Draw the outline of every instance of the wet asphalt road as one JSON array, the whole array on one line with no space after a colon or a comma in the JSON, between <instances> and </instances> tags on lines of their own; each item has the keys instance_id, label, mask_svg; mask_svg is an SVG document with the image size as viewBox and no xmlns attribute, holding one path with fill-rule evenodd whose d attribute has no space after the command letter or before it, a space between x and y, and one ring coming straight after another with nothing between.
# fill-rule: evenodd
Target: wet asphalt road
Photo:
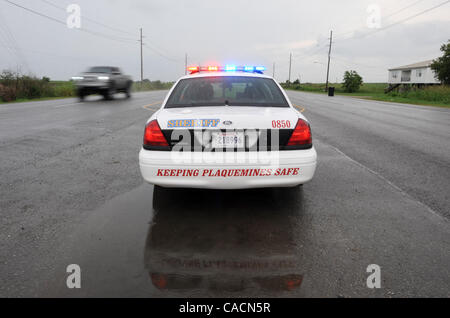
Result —
<instances>
[{"instance_id":1,"label":"wet asphalt road","mask_svg":"<svg viewBox=\"0 0 450 318\"><path fill-rule=\"evenodd\" d=\"M367 297L450 296L450 202L450 109L403 105L293 92L289 93L294 103L305 108L305 114L312 124L319 161L316 177L312 182L297 190L268 189L239 191L157 190L143 183L139 172L137 158L145 122L167 92L136 93L130 101L118 96L115 101L106 102L94 97L83 103L70 99L8 105L0 105L0 208L0 296L42 296L75 297L89 296L186 297L208 296L303 297ZM82 287L79 291L66 289L66 266L77 263L82 268ZM366 268L370 263L381 266L382 288L375 290L366 288Z\"/></svg>"}]
</instances>

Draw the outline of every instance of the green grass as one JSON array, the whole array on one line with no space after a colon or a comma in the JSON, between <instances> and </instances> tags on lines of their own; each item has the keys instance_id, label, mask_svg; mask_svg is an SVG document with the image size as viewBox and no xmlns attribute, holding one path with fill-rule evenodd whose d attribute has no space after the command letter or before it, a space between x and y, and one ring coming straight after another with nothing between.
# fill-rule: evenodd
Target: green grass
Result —
<instances>
[{"instance_id":1,"label":"green grass","mask_svg":"<svg viewBox=\"0 0 450 318\"><path fill-rule=\"evenodd\" d=\"M427 106L450 107L450 86L437 86L431 87L399 93L393 92L386 94L384 93L384 89L389 85L385 83L365 83L358 92L352 93L345 93L342 84L329 84L336 88L336 95L340 95L358 98L381 101L419 105ZM325 84L315 84L305 83L307 84L295 85L291 84L288 88L284 83L283 86L287 89L325 94Z\"/></svg>"},{"instance_id":2,"label":"green grass","mask_svg":"<svg viewBox=\"0 0 450 318\"><path fill-rule=\"evenodd\" d=\"M145 80L142 82L135 82L133 85L132 90L135 92L147 91L160 90L166 90L170 89L173 85L174 83L170 82L152 81Z\"/></svg>"},{"instance_id":3,"label":"green grass","mask_svg":"<svg viewBox=\"0 0 450 318\"><path fill-rule=\"evenodd\" d=\"M41 98L35 98L31 99L23 98L19 99L9 102L5 102L0 100L0 104L11 104L27 102L32 102L43 101L52 100L67 99L72 97L43 97Z\"/></svg>"},{"instance_id":4,"label":"green grass","mask_svg":"<svg viewBox=\"0 0 450 318\"><path fill-rule=\"evenodd\" d=\"M0 104L28 102L35 101L40 101L60 99L74 97L76 96L73 82L67 81L51 81L47 83L41 82L41 86L33 91L33 96L26 96L27 94L20 90L16 90L15 99L8 101L4 101L0 95ZM146 81L142 82L135 82L132 88L133 92L160 90L166 90L172 87L173 83L167 83L159 81ZM4 85L8 84L14 86L15 79L13 79L8 83L4 83Z\"/></svg>"},{"instance_id":5,"label":"green grass","mask_svg":"<svg viewBox=\"0 0 450 318\"><path fill-rule=\"evenodd\" d=\"M53 82L49 82L43 90L39 92L40 96L34 97L25 97L23 93L18 93L15 100L9 101L3 101L0 97L0 104L15 103L27 102L34 101L40 101L60 99L68 98L76 96L74 90L73 83L69 82L59 81L55 81Z\"/></svg>"}]
</instances>

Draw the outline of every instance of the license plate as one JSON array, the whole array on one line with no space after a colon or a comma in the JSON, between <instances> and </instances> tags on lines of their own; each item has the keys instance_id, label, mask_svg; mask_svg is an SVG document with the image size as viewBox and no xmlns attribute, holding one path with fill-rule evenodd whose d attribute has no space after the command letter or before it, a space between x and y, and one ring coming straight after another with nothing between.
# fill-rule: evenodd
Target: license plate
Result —
<instances>
[{"instance_id":1,"label":"license plate","mask_svg":"<svg viewBox=\"0 0 450 318\"><path fill-rule=\"evenodd\" d=\"M213 133L212 134L212 147L216 149L219 148L244 148L245 144L244 132L215 132Z\"/></svg>"}]
</instances>

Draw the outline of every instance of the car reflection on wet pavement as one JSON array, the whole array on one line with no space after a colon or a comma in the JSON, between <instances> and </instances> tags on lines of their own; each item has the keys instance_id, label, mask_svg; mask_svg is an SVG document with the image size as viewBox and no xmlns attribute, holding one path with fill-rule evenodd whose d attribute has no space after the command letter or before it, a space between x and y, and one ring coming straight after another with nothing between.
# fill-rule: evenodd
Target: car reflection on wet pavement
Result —
<instances>
[{"instance_id":1,"label":"car reflection on wet pavement","mask_svg":"<svg viewBox=\"0 0 450 318\"><path fill-rule=\"evenodd\" d=\"M429 212L419 203L399 192L384 180L325 144L317 142L322 157L316 178L302 188L223 191L180 189L164 190L145 184L109 200L99 208L80 216L78 223L73 223L73 229L58 239L59 248L52 251L54 263L42 268L42 274L33 280L33 295L65 297L317 297L389 297L448 296L448 223L438 216ZM68 289L66 285L68 264L78 264L82 272L82 288L78 290ZM367 286L369 264L377 264L382 268L381 289L372 289Z\"/></svg>"},{"instance_id":2,"label":"car reflection on wet pavement","mask_svg":"<svg viewBox=\"0 0 450 318\"><path fill-rule=\"evenodd\" d=\"M303 188L224 191L185 189L164 189L144 184L130 192L115 198L91 213L87 219L77 226L78 230L67 237L73 243L63 247L66 252L59 253L57 272L52 274L41 288L40 295L63 297L277 297L297 297L301 289L305 272L301 265L306 259L300 257L299 246L295 243L306 241L299 230L303 225ZM68 264L79 264L82 271L82 288L78 290L68 290L65 284L65 268Z\"/></svg>"},{"instance_id":3,"label":"car reflection on wet pavement","mask_svg":"<svg viewBox=\"0 0 450 318\"><path fill-rule=\"evenodd\" d=\"M154 286L161 290L176 292L181 296L239 294L280 295L280 293L293 293L302 286L303 271L300 265L295 242L296 223L301 222L302 210L302 188L290 189L272 189L223 192L219 191L176 189L166 189L155 187L153 202L155 216L149 231L145 252L145 263ZM291 204L287 204L287 200L296 201Z\"/></svg>"}]
</instances>

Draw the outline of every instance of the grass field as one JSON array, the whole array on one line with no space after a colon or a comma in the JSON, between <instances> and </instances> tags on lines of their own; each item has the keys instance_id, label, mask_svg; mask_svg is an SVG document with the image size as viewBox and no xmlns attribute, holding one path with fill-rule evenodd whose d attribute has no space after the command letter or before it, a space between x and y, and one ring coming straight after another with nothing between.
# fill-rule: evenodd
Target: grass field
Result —
<instances>
[{"instance_id":1,"label":"grass field","mask_svg":"<svg viewBox=\"0 0 450 318\"><path fill-rule=\"evenodd\" d=\"M438 86L398 93L394 92L385 95L384 90L388 85L385 83L365 83L357 93L345 93L341 84L329 84L336 88L336 95L341 95L359 98L383 101L421 105L426 105L444 107L450 107L450 86ZM39 100L47 100L72 97L76 96L73 83L68 81L51 81L39 86L34 86L24 92L19 90L14 94L15 98L11 100L9 98L8 102L23 102ZM133 92L170 89L173 83L168 83L157 81L145 81L141 83L137 82L133 84ZM288 85L284 84L281 85L286 89L325 94L325 84L316 84L306 83L301 85L295 84ZM0 97L0 104L7 102Z\"/></svg>"},{"instance_id":2,"label":"grass field","mask_svg":"<svg viewBox=\"0 0 450 318\"><path fill-rule=\"evenodd\" d=\"M352 93L345 93L342 84L329 84L336 88L336 95L341 95L366 99L392 102L434 106L445 107L450 107L450 86L438 86L398 93L396 92L385 94L384 89L389 85L385 83L365 83L358 92ZM325 94L325 84L317 84L305 83L307 84L296 85L292 84L289 86L283 83L283 87L287 89Z\"/></svg>"},{"instance_id":3,"label":"grass field","mask_svg":"<svg viewBox=\"0 0 450 318\"><path fill-rule=\"evenodd\" d=\"M74 82L66 81L53 81L47 82L36 79L29 80L30 85L24 89L22 86L17 87L14 78L9 82L3 82L3 86L0 89L0 104L50 100L74 97L76 96ZM143 83L135 82L132 87L133 92L160 90L170 89L173 83L167 83L159 81L144 81ZM1 80L0 85L2 85Z\"/></svg>"}]
</instances>

